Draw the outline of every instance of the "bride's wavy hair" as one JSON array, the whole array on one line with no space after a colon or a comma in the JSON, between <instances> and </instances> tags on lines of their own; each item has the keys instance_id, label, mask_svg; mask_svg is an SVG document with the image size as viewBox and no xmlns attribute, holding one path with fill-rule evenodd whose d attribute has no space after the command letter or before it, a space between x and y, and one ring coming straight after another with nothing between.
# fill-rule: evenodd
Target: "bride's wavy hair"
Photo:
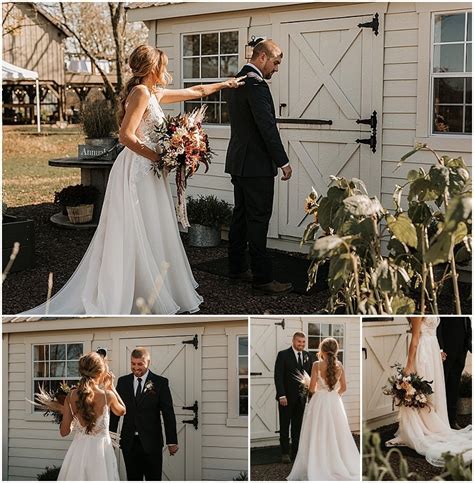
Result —
<instances>
[{"instance_id":1,"label":"bride's wavy hair","mask_svg":"<svg viewBox=\"0 0 474 483\"><path fill-rule=\"evenodd\" d=\"M339 350L339 346L337 340L333 338L327 338L320 342L319 351L319 356L320 360L323 353L324 357L327 363L326 375L325 379L330 391L333 390L337 382L337 354Z\"/></svg>"},{"instance_id":2,"label":"bride's wavy hair","mask_svg":"<svg viewBox=\"0 0 474 483\"><path fill-rule=\"evenodd\" d=\"M117 115L118 124L120 125L125 115L125 105L127 98L133 87L140 85L145 77L150 74L155 74L157 81L159 85L165 86L173 80L167 70L168 58L164 52L157 48L143 44L135 48L129 57L128 62L132 74L126 83L119 96Z\"/></svg>"},{"instance_id":3,"label":"bride's wavy hair","mask_svg":"<svg viewBox=\"0 0 474 483\"><path fill-rule=\"evenodd\" d=\"M96 423L97 415L95 412L93 403L94 397L93 380L103 373L107 370L107 366L103 357L95 352L91 352L82 356L79 361L79 370L81 377L77 387L77 391L78 399L76 405L77 405L77 409L86 424L86 433L90 433L93 429Z\"/></svg>"}]
</instances>

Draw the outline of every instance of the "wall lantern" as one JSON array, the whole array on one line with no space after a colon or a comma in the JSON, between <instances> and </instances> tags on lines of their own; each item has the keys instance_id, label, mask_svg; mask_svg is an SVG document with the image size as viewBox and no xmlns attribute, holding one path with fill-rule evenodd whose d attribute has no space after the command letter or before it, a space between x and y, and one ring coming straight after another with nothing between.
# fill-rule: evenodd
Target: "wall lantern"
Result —
<instances>
[{"instance_id":1,"label":"wall lantern","mask_svg":"<svg viewBox=\"0 0 474 483\"><path fill-rule=\"evenodd\" d=\"M266 39L264 38L266 37L260 37L252 36L251 38L245 46L245 58L246 60L250 60L252 56L253 52L253 48L260 42Z\"/></svg>"}]
</instances>

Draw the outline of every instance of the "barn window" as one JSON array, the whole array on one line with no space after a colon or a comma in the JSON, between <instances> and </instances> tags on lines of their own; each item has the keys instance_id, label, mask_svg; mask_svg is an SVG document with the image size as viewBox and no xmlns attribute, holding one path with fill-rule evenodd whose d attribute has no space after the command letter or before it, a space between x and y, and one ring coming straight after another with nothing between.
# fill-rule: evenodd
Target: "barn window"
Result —
<instances>
[{"instance_id":1,"label":"barn window","mask_svg":"<svg viewBox=\"0 0 474 483\"><path fill-rule=\"evenodd\" d=\"M70 385L76 384L80 378L79 371L79 359L83 353L83 343L55 343L53 344L37 344L33 345L32 363L33 385L33 393L37 393L40 387L52 392L56 391L61 383L65 382ZM41 410L35 407L36 412Z\"/></svg>"},{"instance_id":2,"label":"barn window","mask_svg":"<svg viewBox=\"0 0 474 483\"><path fill-rule=\"evenodd\" d=\"M328 337L331 337L337 340L339 347L338 359L344 364L344 324L332 324L317 322L308 322L308 351L317 356L319 350L319 346L322 340Z\"/></svg>"},{"instance_id":3,"label":"barn window","mask_svg":"<svg viewBox=\"0 0 474 483\"><path fill-rule=\"evenodd\" d=\"M238 349L238 376L239 392L238 390L239 398L239 416L248 416L248 370L249 366L248 361L248 337L237 337Z\"/></svg>"},{"instance_id":4,"label":"barn window","mask_svg":"<svg viewBox=\"0 0 474 483\"><path fill-rule=\"evenodd\" d=\"M433 14L431 74L432 116L432 133L445 135L454 134L472 134L472 12L457 12L453 13Z\"/></svg>"},{"instance_id":5,"label":"barn window","mask_svg":"<svg viewBox=\"0 0 474 483\"><path fill-rule=\"evenodd\" d=\"M238 71L238 31L226 31L206 33L186 34L182 35L182 79L184 88L196 85L214 83L236 75ZM221 91L204 99L184 102L184 110L188 112L200 106L204 103L208 105L206 122L216 124L228 124L229 118L226 103L222 100Z\"/></svg>"}]
</instances>

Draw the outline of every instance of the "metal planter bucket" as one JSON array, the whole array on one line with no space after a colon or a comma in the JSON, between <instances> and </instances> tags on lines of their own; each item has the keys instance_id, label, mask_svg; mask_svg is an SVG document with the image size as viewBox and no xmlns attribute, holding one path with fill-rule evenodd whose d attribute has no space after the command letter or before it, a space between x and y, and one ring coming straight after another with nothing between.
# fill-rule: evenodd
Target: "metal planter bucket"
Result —
<instances>
[{"instance_id":1,"label":"metal planter bucket","mask_svg":"<svg viewBox=\"0 0 474 483\"><path fill-rule=\"evenodd\" d=\"M457 413L460 415L468 415L472 413L472 398L460 398L458 399L457 408Z\"/></svg>"},{"instance_id":2,"label":"metal planter bucket","mask_svg":"<svg viewBox=\"0 0 474 483\"><path fill-rule=\"evenodd\" d=\"M209 227L197 224L190 226L188 230L189 240L189 245L199 247L215 247L219 246L221 239L221 234L219 229L213 227Z\"/></svg>"}]
</instances>

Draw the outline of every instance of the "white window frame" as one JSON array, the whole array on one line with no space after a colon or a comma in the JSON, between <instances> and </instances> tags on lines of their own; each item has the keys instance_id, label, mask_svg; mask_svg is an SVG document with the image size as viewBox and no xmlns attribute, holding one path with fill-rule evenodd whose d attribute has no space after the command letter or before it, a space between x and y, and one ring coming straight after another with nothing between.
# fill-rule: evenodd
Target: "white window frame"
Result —
<instances>
[{"instance_id":1,"label":"white window frame","mask_svg":"<svg viewBox=\"0 0 474 483\"><path fill-rule=\"evenodd\" d=\"M221 82L224 78L220 77L206 78L202 77L201 67L200 70L200 76L197 78L184 78L184 62L185 58L195 58L200 59L208 57L217 57L218 61L217 69L220 70L220 57L227 55L232 55L237 56L237 62L239 66L240 56L241 58L240 37L240 32L238 28L235 28L216 29L209 31L183 32L182 31L180 39L180 57L181 69L180 84L181 88L185 88L185 83L196 83L200 84ZM218 50L217 54L210 54L202 55L201 53L197 56L183 56L184 36L189 35L199 35L200 45L200 53L202 46L202 36L208 34L218 34ZM221 54L220 49L220 34L230 32L236 32L238 37L237 40L237 52L230 54ZM212 101L211 104L219 106L219 112L221 112L222 107L222 103L221 93L216 93L220 96L218 101ZM206 125L213 126L228 126L229 123L218 122L216 123L205 123ZM203 100L197 100L193 102L200 102L205 105L206 101L205 99ZM181 106L184 113L185 101Z\"/></svg>"},{"instance_id":2,"label":"white window frame","mask_svg":"<svg viewBox=\"0 0 474 483\"><path fill-rule=\"evenodd\" d=\"M238 408L239 412L239 416L248 417L249 411L249 398L247 393L247 415L240 415L240 381L243 379L247 379L248 388L250 385L249 360L249 340L248 335L239 335L236 339L237 361L237 374L238 380L237 384L238 400L239 406ZM247 370L248 370L247 374L240 374L240 359L246 356L239 354L240 341L243 337L247 339Z\"/></svg>"},{"instance_id":3,"label":"white window frame","mask_svg":"<svg viewBox=\"0 0 474 483\"><path fill-rule=\"evenodd\" d=\"M332 321L329 317L329 319L323 318L325 319L318 319L304 320L304 331L307 337L307 351L314 354L317 360L318 349L309 349L309 341L310 337L309 330L309 324L319 324L320 327L323 324L332 326L337 325L341 325L343 329L342 340L342 350L340 347L339 351L342 355L342 364L344 365L346 357L345 358L346 350L346 323L342 321ZM331 335L327 337L332 337ZM340 339L340 337L337 338Z\"/></svg>"},{"instance_id":4,"label":"white window frame","mask_svg":"<svg viewBox=\"0 0 474 483\"><path fill-rule=\"evenodd\" d=\"M239 388L239 380L240 382L238 359L239 359L238 348L239 337L248 337L248 332L247 327L232 327L224 329L227 337L228 361L228 374L227 378L228 388L227 392L228 396L227 400L228 406L228 411L226 423L226 427L248 427L248 416L239 414L240 399ZM247 377L249 378L249 388L250 386L250 373ZM250 402L250 393L248 401Z\"/></svg>"},{"instance_id":5,"label":"white window frame","mask_svg":"<svg viewBox=\"0 0 474 483\"><path fill-rule=\"evenodd\" d=\"M432 134L432 69L431 65L433 48L433 30L434 14L462 13L469 10L466 3L456 2L416 2L416 9L418 16L418 65L417 88L417 118L415 143L427 143L432 149L465 153L471 153L472 134L452 134L448 135L440 133Z\"/></svg>"},{"instance_id":6,"label":"white window frame","mask_svg":"<svg viewBox=\"0 0 474 483\"><path fill-rule=\"evenodd\" d=\"M25 393L26 399L32 400L34 399L33 388L33 362L34 346L44 344L71 344L75 343L79 344L83 344L83 350L84 354L91 351L93 335L92 334L84 335L57 335L49 334L47 335L37 336L31 337L25 345ZM35 412L32 404L25 400L24 410L25 408L25 421L44 421L50 424L50 420L44 417L43 412Z\"/></svg>"},{"instance_id":7,"label":"white window frame","mask_svg":"<svg viewBox=\"0 0 474 483\"><path fill-rule=\"evenodd\" d=\"M464 32L467 33L467 13L472 12L468 9L463 11L439 12L431 12L431 36L430 67L430 107L431 105L429 122L430 124L430 136L441 136L446 137L457 136L468 137L472 135L472 133L438 133L433 131L434 92L434 82L435 78L463 78L472 77L472 67L470 72L466 72L466 56L464 53L463 64L463 72L458 72L434 73L434 56L435 44L434 40L435 22L435 17L439 15L459 14L464 13L465 17ZM465 37L464 40L460 41L445 43L438 42L436 45L463 45L467 46L470 42L472 46L472 40L468 42ZM465 127L465 110L466 106L465 97L466 92L464 92L464 99L462 104L460 104L463 108L463 127Z\"/></svg>"}]
</instances>

